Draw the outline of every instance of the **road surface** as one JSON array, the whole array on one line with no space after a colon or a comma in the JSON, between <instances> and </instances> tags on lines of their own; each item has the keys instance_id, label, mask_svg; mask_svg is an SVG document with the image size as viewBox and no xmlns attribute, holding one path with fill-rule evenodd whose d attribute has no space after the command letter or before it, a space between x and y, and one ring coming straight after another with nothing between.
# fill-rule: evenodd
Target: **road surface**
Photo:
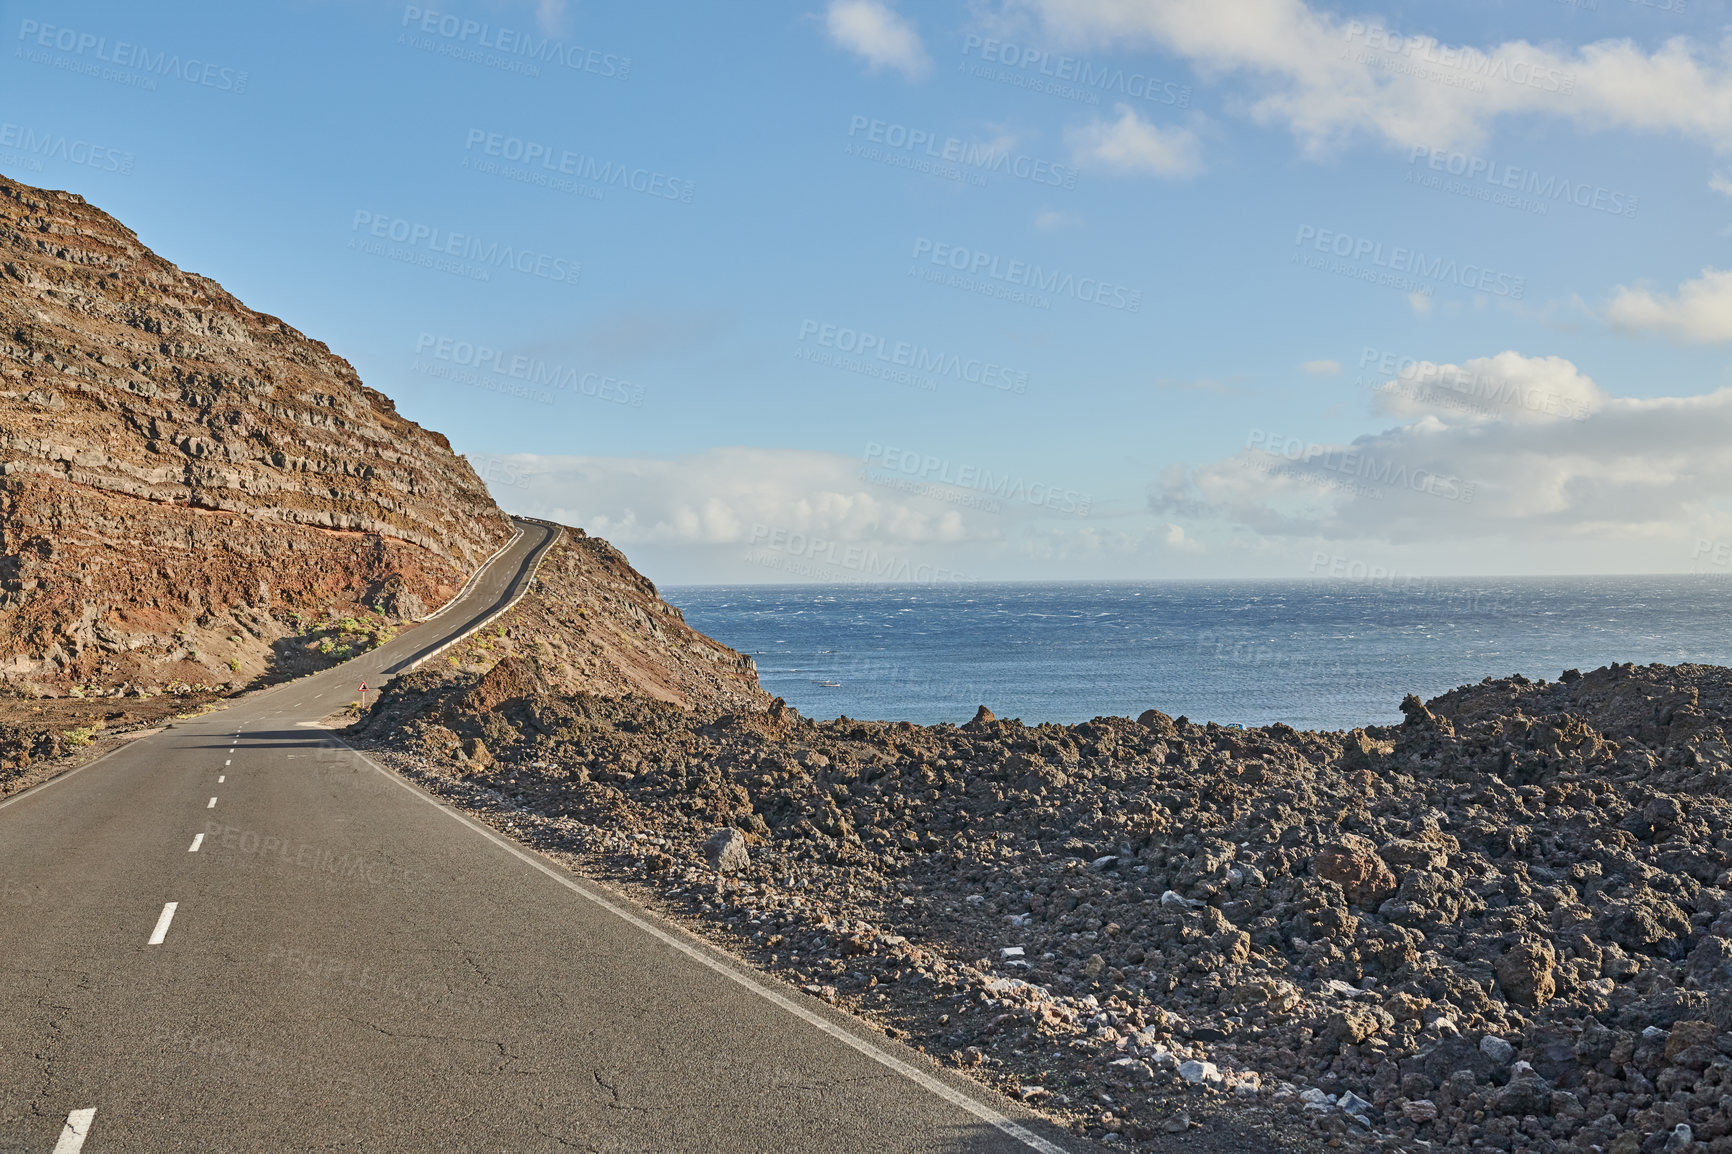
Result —
<instances>
[{"instance_id":1,"label":"road surface","mask_svg":"<svg viewBox=\"0 0 1732 1154\"><path fill-rule=\"evenodd\" d=\"M1085 1146L782 985L770 982L641 910L462 819L311 726L424 653L502 608L520 591L556 530L527 520L520 537L445 611L381 649L321 674L277 687L147 738L0 804L0 1150L35 1154L293 1151L977 1151L1080 1150Z\"/></svg>"}]
</instances>

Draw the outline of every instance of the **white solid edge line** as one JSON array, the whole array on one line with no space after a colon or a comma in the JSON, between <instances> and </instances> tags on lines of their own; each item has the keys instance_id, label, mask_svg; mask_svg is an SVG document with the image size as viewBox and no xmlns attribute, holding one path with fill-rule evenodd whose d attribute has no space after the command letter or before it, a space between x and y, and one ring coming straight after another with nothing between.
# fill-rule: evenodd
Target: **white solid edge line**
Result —
<instances>
[{"instance_id":1,"label":"white solid edge line","mask_svg":"<svg viewBox=\"0 0 1732 1154\"><path fill-rule=\"evenodd\" d=\"M1045 1139L988 1106L951 1087L935 1077L857 1037L772 988L713 957L695 945L665 931L614 902L588 890L573 879L507 841L488 828L426 794L353 747L338 741L408 792L461 823L560 884L713 971L725 977L915 1083L1042 1154L1067 1154L1065 1149Z\"/></svg>"},{"instance_id":2,"label":"white solid edge line","mask_svg":"<svg viewBox=\"0 0 1732 1154\"><path fill-rule=\"evenodd\" d=\"M516 524L517 519L507 515L512 521L514 530L512 538L479 566L453 597L438 609L417 620L414 624L423 624L441 615L460 601L492 566L497 561L513 548L525 535L525 530Z\"/></svg>"},{"instance_id":3,"label":"white solid edge line","mask_svg":"<svg viewBox=\"0 0 1732 1154\"><path fill-rule=\"evenodd\" d=\"M204 835L205 836L203 832L196 834L189 848L188 852L197 852L201 846Z\"/></svg>"},{"instance_id":4,"label":"white solid edge line","mask_svg":"<svg viewBox=\"0 0 1732 1154\"><path fill-rule=\"evenodd\" d=\"M563 539L563 528L547 523L554 531L542 544L536 547L524 560L535 562L522 588L508 603L475 619L465 628L405 666L403 672L408 673L419 669L426 663L466 640L509 612L528 595L539 572L539 565L551 548Z\"/></svg>"},{"instance_id":5,"label":"white solid edge line","mask_svg":"<svg viewBox=\"0 0 1732 1154\"><path fill-rule=\"evenodd\" d=\"M65 1124L52 1154L76 1154L80 1151L89 1132L96 1111L95 1107L70 1111Z\"/></svg>"},{"instance_id":6,"label":"white solid edge line","mask_svg":"<svg viewBox=\"0 0 1732 1154\"><path fill-rule=\"evenodd\" d=\"M168 902L163 909L147 944L152 945L158 945L163 943L177 908L178 902Z\"/></svg>"}]
</instances>

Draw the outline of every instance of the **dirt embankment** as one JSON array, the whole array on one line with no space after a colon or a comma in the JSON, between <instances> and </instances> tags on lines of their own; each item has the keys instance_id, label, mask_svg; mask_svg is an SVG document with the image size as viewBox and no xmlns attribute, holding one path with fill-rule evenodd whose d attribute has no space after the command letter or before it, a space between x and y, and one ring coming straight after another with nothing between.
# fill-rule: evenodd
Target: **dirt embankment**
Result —
<instances>
[{"instance_id":1,"label":"dirt embankment","mask_svg":"<svg viewBox=\"0 0 1732 1154\"><path fill-rule=\"evenodd\" d=\"M399 767L527 840L622 884L814 995L836 1001L1086 1132L1140 1149L1175 1148L1188 1123L1249 1128L1266 1144L1603 1151L1732 1150L1732 743L1732 671L1707 667L1613 667L1548 683L1496 680L1404 706L1406 725L1332 733L1202 727L1158 714L1033 727L983 717L965 727L803 719L785 708L688 711L649 699L566 694L530 657L425 672L392 687L358 733Z\"/></svg>"},{"instance_id":2,"label":"dirt embankment","mask_svg":"<svg viewBox=\"0 0 1732 1154\"><path fill-rule=\"evenodd\" d=\"M606 541L570 527L543 559L529 591L515 607L482 632L435 661L446 675L479 673L512 654L533 660L547 694L616 697L633 693L681 708L764 709L772 701L759 685L752 659L699 633L686 623L680 610L662 600L653 583L631 567L624 554Z\"/></svg>"}]
</instances>

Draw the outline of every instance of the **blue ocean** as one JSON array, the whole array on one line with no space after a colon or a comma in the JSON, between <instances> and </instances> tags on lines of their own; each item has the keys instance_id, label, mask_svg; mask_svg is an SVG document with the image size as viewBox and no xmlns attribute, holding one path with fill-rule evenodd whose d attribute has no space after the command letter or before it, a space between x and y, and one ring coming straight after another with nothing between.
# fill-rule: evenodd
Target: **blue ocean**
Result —
<instances>
[{"instance_id":1,"label":"blue ocean","mask_svg":"<svg viewBox=\"0 0 1732 1154\"><path fill-rule=\"evenodd\" d=\"M1427 698L1463 684L1516 673L1552 681L1566 668L1586 670L1614 662L1732 664L1732 582L1717 574L1704 576L1439 580L1394 585L1282 581L977 584L953 589L904 586L686 586L662 591L696 629L755 657L763 687L810 717L965 722L982 703L1001 718L1069 722L1156 709L1195 721L1333 729L1401 721L1397 705L1409 691Z\"/></svg>"}]
</instances>

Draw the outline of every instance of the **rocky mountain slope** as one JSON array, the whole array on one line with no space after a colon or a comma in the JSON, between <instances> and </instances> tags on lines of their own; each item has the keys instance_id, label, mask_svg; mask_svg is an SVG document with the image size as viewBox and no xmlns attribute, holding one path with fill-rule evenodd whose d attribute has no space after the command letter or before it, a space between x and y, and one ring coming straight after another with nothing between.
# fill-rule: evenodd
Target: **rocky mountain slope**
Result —
<instances>
[{"instance_id":1,"label":"rocky mountain slope","mask_svg":"<svg viewBox=\"0 0 1732 1154\"><path fill-rule=\"evenodd\" d=\"M753 659L698 633L686 623L680 610L661 599L653 583L632 568L623 554L606 541L569 527L544 559L530 590L518 604L486 629L448 652L419 678L423 685L490 672L462 707L480 726L465 730L466 744L452 733L447 742L459 755L486 758L486 735L514 742L518 731L492 716L497 705L532 691L514 679L532 666L505 657L526 657L535 669L533 692L549 703L633 696L680 709L764 710L774 704L758 683Z\"/></svg>"},{"instance_id":2,"label":"rocky mountain slope","mask_svg":"<svg viewBox=\"0 0 1732 1154\"><path fill-rule=\"evenodd\" d=\"M292 639L367 610L390 621L411 620L450 598L476 567L511 537L511 527L471 468L442 437L400 416L389 399L362 384L350 364L279 319L251 310L209 279L179 269L146 248L132 231L74 194L39 190L0 177L0 675L39 692L114 692L179 685L240 686L276 665Z\"/></svg>"},{"instance_id":3,"label":"rocky mountain slope","mask_svg":"<svg viewBox=\"0 0 1732 1154\"><path fill-rule=\"evenodd\" d=\"M815 996L838 1002L1023 1100L1056 1110L1080 1131L1138 1150L1195 1150L1198 1135L1261 1126L1241 1148L1485 1149L1646 1154L1732 1151L1732 669L1617 665L1544 683L1511 677L1404 704L1405 724L1335 733L1226 729L1159 714L1032 727L983 714L965 726L805 719L785 708L686 711L638 696L607 700L555 693L533 652L514 652L492 667L433 669L393 685L357 732L395 766L517 836L617 882Z\"/></svg>"}]
</instances>

